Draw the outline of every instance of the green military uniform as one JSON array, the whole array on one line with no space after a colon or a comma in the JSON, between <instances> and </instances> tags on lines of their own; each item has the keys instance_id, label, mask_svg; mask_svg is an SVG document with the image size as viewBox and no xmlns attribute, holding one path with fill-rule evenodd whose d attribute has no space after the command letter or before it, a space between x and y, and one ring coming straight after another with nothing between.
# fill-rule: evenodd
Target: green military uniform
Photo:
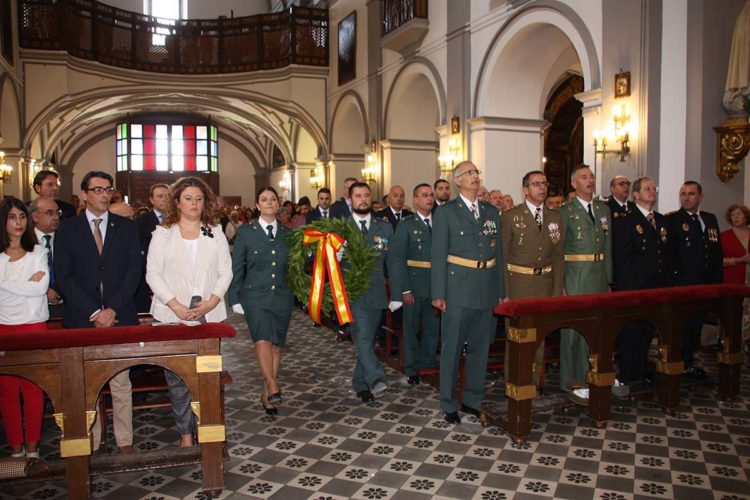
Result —
<instances>
[{"instance_id":1,"label":"green military uniform","mask_svg":"<svg viewBox=\"0 0 750 500\"><path fill-rule=\"evenodd\" d=\"M593 222L578 197L563 204L559 210L563 217L565 248L565 275L564 284L567 295L572 295L607 292L613 276L611 222L610 210L606 203L598 199L592 200ZM567 392L569 383L575 381L584 384L589 367L588 358L588 346L583 336L571 329L562 329L560 352L561 359L560 374L560 388Z\"/></svg>"},{"instance_id":2,"label":"green military uniform","mask_svg":"<svg viewBox=\"0 0 750 500\"><path fill-rule=\"evenodd\" d=\"M493 315L493 309L504 295L502 246L499 228L500 223L498 210L490 204L478 201L479 220L475 218L463 197L459 196L437 209L434 215L431 256L432 263L431 280L432 299L446 299L447 309L442 316L440 370L440 387L441 407L445 413L456 413L457 406L454 390L457 379L461 353L464 342L468 343L466 353L466 380L463 392L463 404L473 408L479 408L483 400L485 390L484 385L489 346L494 336L496 321Z\"/></svg>"},{"instance_id":3,"label":"green military uniform","mask_svg":"<svg viewBox=\"0 0 750 500\"><path fill-rule=\"evenodd\" d=\"M391 250L391 259L388 263L391 289L391 300L403 301L402 294L411 291L415 300L415 304L404 304L403 309L404 372L407 377L418 375L418 369L435 367L439 326L439 320L431 304L430 260L431 256L431 228L426 225L421 214L415 214L407 217L399 223L396 231L394 244ZM418 339L420 322L422 326L422 337ZM431 220L432 214L428 214L427 219Z\"/></svg>"},{"instance_id":4,"label":"green military uniform","mask_svg":"<svg viewBox=\"0 0 750 500\"><path fill-rule=\"evenodd\" d=\"M367 245L378 250L378 259L370 277L370 284L364 295L350 304L353 317L351 332L357 355L353 378L353 388L355 392L371 390L378 381L386 382L385 372L381 363L374 351L375 336L380 326L383 311L387 306L387 300L385 284L384 263L388 255L393 238L393 230L390 223L371 217L367 233L364 237ZM348 220L360 231L361 227L351 215Z\"/></svg>"},{"instance_id":5,"label":"green military uniform","mask_svg":"<svg viewBox=\"0 0 750 500\"><path fill-rule=\"evenodd\" d=\"M233 278L228 293L229 304L233 305L238 303L242 305L251 336L254 341L265 340L282 348L285 344L286 336L294 304L293 295L288 285L287 272L287 263L289 251L285 240L290 230L280 224L276 224L277 229L273 239L269 237L264 222L259 219L249 224L244 224L239 228L235 241L232 258Z\"/></svg>"},{"instance_id":6,"label":"green military uniform","mask_svg":"<svg viewBox=\"0 0 750 500\"><path fill-rule=\"evenodd\" d=\"M501 215L501 230L502 236L505 279L507 297L511 299L557 296L562 294L565 267L564 256L565 243L563 229L563 218L559 211L541 208L542 225L540 230L534 215L525 202L508 210ZM544 342L542 342L536 352L534 375L534 383L539 386L544 350ZM505 367L507 380L508 350L506 345L506 358Z\"/></svg>"}]
</instances>

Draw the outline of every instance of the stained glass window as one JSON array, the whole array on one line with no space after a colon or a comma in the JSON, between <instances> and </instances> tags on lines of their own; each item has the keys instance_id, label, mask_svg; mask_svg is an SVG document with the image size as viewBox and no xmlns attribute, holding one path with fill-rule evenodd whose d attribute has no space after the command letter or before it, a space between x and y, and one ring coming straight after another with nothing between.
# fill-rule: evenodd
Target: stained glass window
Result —
<instances>
[{"instance_id":1,"label":"stained glass window","mask_svg":"<svg viewBox=\"0 0 750 500\"><path fill-rule=\"evenodd\" d=\"M163 124L141 123L118 123L116 129L116 159L117 171L165 171L176 172L189 171L218 172L218 138L217 129L214 125L200 124Z\"/></svg>"}]
</instances>

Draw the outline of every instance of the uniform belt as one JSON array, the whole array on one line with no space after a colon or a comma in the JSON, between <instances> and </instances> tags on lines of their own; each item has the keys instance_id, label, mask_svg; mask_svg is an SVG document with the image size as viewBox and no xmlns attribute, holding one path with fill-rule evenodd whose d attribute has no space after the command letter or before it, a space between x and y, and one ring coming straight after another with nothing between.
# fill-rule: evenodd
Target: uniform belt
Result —
<instances>
[{"instance_id":1,"label":"uniform belt","mask_svg":"<svg viewBox=\"0 0 750 500\"><path fill-rule=\"evenodd\" d=\"M596 253L594 254L565 254L564 259L567 262L598 262L604 260L604 253Z\"/></svg>"},{"instance_id":2,"label":"uniform belt","mask_svg":"<svg viewBox=\"0 0 750 500\"><path fill-rule=\"evenodd\" d=\"M412 267L422 268L429 269L431 268L431 262L427 261L409 260L407 260L407 266Z\"/></svg>"},{"instance_id":3,"label":"uniform belt","mask_svg":"<svg viewBox=\"0 0 750 500\"><path fill-rule=\"evenodd\" d=\"M552 271L552 266L540 267L532 267L522 266L511 264L505 264L508 271L521 274L534 275L541 275L546 274Z\"/></svg>"},{"instance_id":4,"label":"uniform belt","mask_svg":"<svg viewBox=\"0 0 750 500\"><path fill-rule=\"evenodd\" d=\"M497 259L493 258L487 261L480 261L462 258L457 256L452 255L448 255L447 262L466 267L478 269L485 269L494 267L496 264L496 260Z\"/></svg>"}]
</instances>

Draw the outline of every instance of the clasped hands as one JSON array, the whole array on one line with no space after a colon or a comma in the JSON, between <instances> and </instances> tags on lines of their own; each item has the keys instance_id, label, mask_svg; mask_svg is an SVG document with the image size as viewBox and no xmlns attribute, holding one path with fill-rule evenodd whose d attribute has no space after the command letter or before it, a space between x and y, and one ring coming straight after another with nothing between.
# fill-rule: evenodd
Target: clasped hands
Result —
<instances>
[{"instance_id":1,"label":"clasped hands","mask_svg":"<svg viewBox=\"0 0 750 500\"><path fill-rule=\"evenodd\" d=\"M216 295L212 295L209 299L195 303L193 308L189 308L179 302L174 298L167 304L179 319L185 321L197 321L217 306L220 300Z\"/></svg>"}]
</instances>

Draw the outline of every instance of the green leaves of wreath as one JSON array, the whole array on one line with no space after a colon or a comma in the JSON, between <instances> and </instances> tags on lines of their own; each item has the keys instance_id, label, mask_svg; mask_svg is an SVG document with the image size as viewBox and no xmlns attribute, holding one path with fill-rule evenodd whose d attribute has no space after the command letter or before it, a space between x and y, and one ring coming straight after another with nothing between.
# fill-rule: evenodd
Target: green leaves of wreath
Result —
<instances>
[{"instance_id":1,"label":"green leaves of wreath","mask_svg":"<svg viewBox=\"0 0 750 500\"><path fill-rule=\"evenodd\" d=\"M323 233L336 233L347 241L341 264L345 287L350 304L362 296L370 286L370 275L374 268L378 255L377 251L367 245L361 232L346 219L330 218L332 219L319 219L310 224L296 229L287 236L287 242L289 246L288 271L290 286L296 298L306 306L309 302L309 297L312 279L311 274L307 271L319 244L303 246L304 229L315 229ZM333 311L333 302L330 286L326 278L326 282L321 309L322 314L330 317Z\"/></svg>"}]
</instances>

